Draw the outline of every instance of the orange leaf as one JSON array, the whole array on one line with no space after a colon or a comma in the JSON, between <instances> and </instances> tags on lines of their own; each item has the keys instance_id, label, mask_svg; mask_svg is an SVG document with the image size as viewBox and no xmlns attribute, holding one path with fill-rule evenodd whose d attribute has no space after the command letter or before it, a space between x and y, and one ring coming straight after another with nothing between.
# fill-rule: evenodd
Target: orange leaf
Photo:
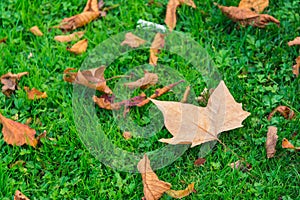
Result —
<instances>
[{"instance_id":1,"label":"orange leaf","mask_svg":"<svg viewBox=\"0 0 300 200\"><path fill-rule=\"evenodd\" d=\"M106 81L104 77L105 66L101 66L101 67L88 70L81 71L77 72L70 72L75 69L73 68L67 68L64 72L64 79L65 81L83 85L90 88L103 92L107 94L112 94L112 92L110 88L106 85Z\"/></svg>"},{"instance_id":2,"label":"orange leaf","mask_svg":"<svg viewBox=\"0 0 300 200\"><path fill-rule=\"evenodd\" d=\"M93 99L94 103L95 103L101 108L109 110L119 110L121 106L120 104L116 103L117 104L112 103L106 99L104 98L99 97L101 98L99 98L95 96L93 96Z\"/></svg>"},{"instance_id":3,"label":"orange leaf","mask_svg":"<svg viewBox=\"0 0 300 200\"><path fill-rule=\"evenodd\" d=\"M166 191L166 195L167 194L173 198L181 199L182 198L187 196L194 191L194 183L190 183L192 184L189 184L187 188L183 190L170 190Z\"/></svg>"},{"instance_id":4,"label":"orange leaf","mask_svg":"<svg viewBox=\"0 0 300 200\"><path fill-rule=\"evenodd\" d=\"M30 91L29 87L24 87L24 88L27 93L28 99L31 100L46 98L47 98L47 96L46 92L42 92L34 88L33 87Z\"/></svg>"},{"instance_id":5,"label":"orange leaf","mask_svg":"<svg viewBox=\"0 0 300 200\"><path fill-rule=\"evenodd\" d=\"M293 40L288 42L288 45L291 46L296 45L300 45L300 37L297 37Z\"/></svg>"},{"instance_id":6,"label":"orange leaf","mask_svg":"<svg viewBox=\"0 0 300 200\"><path fill-rule=\"evenodd\" d=\"M4 139L5 142L9 144L14 145L21 146L25 144L28 144L34 147L36 147L36 146L38 142L34 137L36 133L36 131L30 128L26 125L19 123L7 118L0 114L0 121L2 124L3 125L2 132Z\"/></svg>"},{"instance_id":7,"label":"orange leaf","mask_svg":"<svg viewBox=\"0 0 300 200\"><path fill-rule=\"evenodd\" d=\"M80 54L85 52L88 46L88 42L87 39L83 39L85 40L81 40L79 41L70 48L67 48L67 50L71 52L76 54Z\"/></svg>"},{"instance_id":8,"label":"orange leaf","mask_svg":"<svg viewBox=\"0 0 300 200\"><path fill-rule=\"evenodd\" d=\"M15 192L14 199L15 200L31 200L23 194L18 190Z\"/></svg>"},{"instance_id":9,"label":"orange leaf","mask_svg":"<svg viewBox=\"0 0 300 200\"><path fill-rule=\"evenodd\" d=\"M219 9L228 17L233 21L236 22L240 23L243 26L250 25L255 27L264 28L268 23L273 22L278 25L279 27L280 23L278 20L271 16L266 14L258 14L248 9L240 8L232 6L229 7L218 5Z\"/></svg>"},{"instance_id":10,"label":"orange leaf","mask_svg":"<svg viewBox=\"0 0 300 200\"><path fill-rule=\"evenodd\" d=\"M59 42L68 42L76 40L82 38L85 33L84 31L78 31L80 32L75 32L72 34L67 35L63 35L55 36L54 39L55 40Z\"/></svg>"},{"instance_id":11,"label":"orange leaf","mask_svg":"<svg viewBox=\"0 0 300 200\"><path fill-rule=\"evenodd\" d=\"M86 5L83 11L84 12L95 12L99 11L98 7L98 3L97 0L88 0Z\"/></svg>"},{"instance_id":12,"label":"orange leaf","mask_svg":"<svg viewBox=\"0 0 300 200\"><path fill-rule=\"evenodd\" d=\"M0 77L2 85L3 84L5 85L2 87L2 91L5 95L9 97L17 88L18 84L17 84L21 77L28 74L28 72L22 72L17 74L13 74L9 72L10 73L5 74Z\"/></svg>"},{"instance_id":13,"label":"orange leaf","mask_svg":"<svg viewBox=\"0 0 300 200\"><path fill-rule=\"evenodd\" d=\"M299 76L300 66L300 57L299 55L296 59L296 65L293 66L292 69L293 74L297 77Z\"/></svg>"},{"instance_id":14,"label":"orange leaf","mask_svg":"<svg viewBox=\"0 0 300 200\"><path fill-rule=\"evenodd\" d=\"M121 44L122 46L127 45L133 48L136 48L145 43L146 41L133 34L130 32L125 35L125 39Z\"/></svg>"},{"instance_id":15,"label":"orange leaf","mask_svg":"<svg viewBox=\"0 0 300 200\"><path fill-rule=\"evenodd\" d=\"M206 107L200 107L190 104L175 102L151 100L161 111L164 116L164 122L165 126L173 136L173 138L167 139L160 139L159 141L171 144L192 144L192 147L196 146L209 141L219 140L218 135L222 132L242 127L242 121L246 119L250 114L242 109L242 105L236 102L223 81L222 80L210 97Z\"/></svg>"},{"instance_id":16,"label":"orange leaf","mask_svg":"<svg viewBox=\"0 0 300 200\"><path fill-rule=\"evenodd\" d=\"M268 8L269 2L269 0L241 0L238 7L241 8L249 9L254 11L258 13L262 12L267 6Z\"/></svg>"},{"instance_id":17,"label":"orange leaf","mask_svg":"<svg viewBox=\"0 0 300 200\"><path fill-rule=\"evenodd\" d=\"M268 118L269 122L273 116L276 112L278 112L287 119L291 119L294 118L295 114L294 111L289 108L290 107L284 106L280 106L276 107L269 115Z\"/></svg>"},{"instance_id":18,"label":"orange leaf","mask_svg":"<svg viewBox=\"0 0 300 200\"><path fill-rule=\"evenodd\" d=\"M36 36L43 36L43 34L38 27L39 26L34 26L30 28L30 31Z\"/></svg>"},{"instance_id":19,"label":"orange leaf","mask_svg":"<svg viewBox=\"0 0 300 200\"><path fill-rule=\"evenodd\" d=\"M154 85L158 82L158 78L157 74L153 73L150 73L147 71L144 72L144 77L140 79L136 80L138 81L128 83L124 83L124 86L126 86L130 88L131 89L139 88L144 89L148 88L149 86Z\"/></svg>"},{"instance_id":20,"label":"orange leaf","mask_svg":"<svg viewBox=\"0 0 300 200\"><path fill-rule=\"evenodd\" d=\"M289 139L284 138L282 141L282 148L290 149L299 150L300 150L300 147L294 147L294 145L287 140Z\"/></svg>"},{"instance_id":21,"label":"orange leaf","mask_svg":"<svg viewBox=\"0 0 300 200\"><path fill-rule=\"evenodd\" d=\"M68 18L64 18L58 27L63 30L67 31L74 30L87 24L96 19L100 14L100 12L96 11L98 12L84 12Z\"/></svg>"},{"instance_id":22,"label":"orange leaf","mask_svg":"<svg viewBox=\"0 0 300 200\"><path fill-rule=\"evenodd\" d=\"M277 127L273 126L269 126L268 128L267 137L266 145L267 153L267 158L271 158L274 157L275 153L276 153L276 149L275 149L278 137L277 132Z\"/></svg>"},{"instance_id":23,"label":"orange leaf","mask_svg":"<svg viewBox=\"0 0 300 200\"><path fill-rule=\"evenodd\" d=\"M163 194L165 192L168 190L170 190L171 184L163 181L159 180L157 176L153 171L151 168L150 164L150 160L148 158L146 154L145 154L142 160L140 160L137 166L139 172L141 173L143 182L144 190L144 194L146 199L149 200L156 200L160 198Z\"/></svg>"},{"instance_id":24,"label":"orange leaf","mask_svg":"<svg viewBox=\"0 0 300 200\"><path fill-rule=\"evenodd\" d=\"M151 45L150 52L150 57L149 64L155 66L157 65L158 58L157 55L160 51L160 49L164 47L165 41L165 35L161 33L157 33L155 36L155 37Z\"/></svg>"}]
</instances>

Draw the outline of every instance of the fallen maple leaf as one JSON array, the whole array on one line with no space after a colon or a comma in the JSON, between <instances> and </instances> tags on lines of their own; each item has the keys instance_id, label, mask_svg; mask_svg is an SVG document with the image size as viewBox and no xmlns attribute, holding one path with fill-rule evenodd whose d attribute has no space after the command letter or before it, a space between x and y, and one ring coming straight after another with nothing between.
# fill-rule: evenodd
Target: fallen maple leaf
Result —
<instances>
[{"instance_id":1,"label":"fallen maple leaf","mask_svg":"<svg viewBox=\"0 0 300 200\"><path fill-rule=\"evenodd\" d=\"M288 42L288 45L291 46L296 45L300 45L300 37L297 37L293 40Z\"/></svg>"},{"instance_id":2,"label":"fallen maple leaf","mask_svg":"<svg viewBox=\"0 0 300 200\"><path fill-rule=\"evenodd\" d=\"M204 158L198 158L194 163L195 166L199 166L203 165L206 161L206 159Z\"/></svg>"},{"instance_id":3,"label":"fallen maple leaf","mask_svg":"<svg viewBox=\"0 0 300 200\"><path fill-rule=\"evenodd\" d=\"M194 183L190 183L192 184L189 184L187 188L183 190L169 190L165 192L167 194L173 198L181 199L182 198L187 196L194 191Z\"/></svg>"},{"instance_id":4,"label":"fallen maple leaf","mask_svg":"<svg viewBox=\"0 0 300 200\"><path fill-rule=\"evenodd\" d=\"M105 66L100 66L100 67L82 71L75 72L71 72L71 71L76 69L72 68L67 68L64 72L64 79L65 81L83 85L90 88L103 92L107 94L112 94L112 92L110 88L106 85L106 81L104 77Z\"/></svg>"},{"instance_id":5,"label":"fallen maple leaf","mask_svg":"<svg viewBox=\"0 0 300 200\"><path fill-rule=\"evenodd\" d=\"M21 194L23 193L19 191L19 190L17 190L14 195L14 200L31 200L23 194Z\"/></svg>"},{"instance_id":6,"label":"fallen maple leaf","mask_svg":"<svg viewBox=\"0 0 300 200\"><path fill-rule=\"evenodd\" d=\"M150 51L150 55L149 64L155 66L157 65L158 58L157 56L159 53L161 48L163 48L165 44L165 35L161 33L157 33L155 36L155 37L151 45Z\"/></svg>"},{"instance_id":7,"label":"fallen maple leaf","mask_svg":"<svg viewBox=\"0 0 300 200\"><path fill-rule=\"evenodd\" d=\"M7 37L3 38L0 39L0 45L2 43L6 43L7 39Z\"/></svg>"},{"instance_id":8,"label":"fallen maple leaf","mask_svg":"<svg viewBox=\"0 0 300 200\"><path fill-rule=\"evenodd\" d=\"M293 66L292 69L293 74L297 77L299 76L300 66L300 57L299 55L296 59L296 65Z\"/></svg>"},{"instance_id":9,"label":"fallen maple leaf","mask_svg":"<svg viewBox=\"0 0 300 200\"><path fill-rule=\"evenodd\" d=\"M280 22L278 20L271 16L266 14L258 14L248 9L240 8L232 6L228 7L219 5L217 5L222 12L228 17L234 21L239 23L243 26L250 25L255 27L264 28L268 23L273 22L279 27L280 26Z\"/></svg>"},{"instance_id":10,"label":"fallen maple leaf","mask_svg":"<svg viewBox=\"0 0 300 200\"><path fill-rule=\"evenodd\" d=\"M191 90L190 86L187 86L182 99L180 102L182 103L186 103L188 101L188 97L190 93L190 88Z\"/></svg>"},{"instance_id":11,"label":"fallen maple leaf","mask_svg":"<svg viewBox=\"0 0 300 200\"><path fill-rule=\"evenodd\" d=\"M176 24L176 11L178 6L182 4L185 4L194 8L196 8L196 6L193 0L169 0L167 7L166 15L165 20L165 22L170 31L171 31L175 28Z\"/></svg>"},{"instance_id":12,"label":"fallen maple leaf","mask_svg":"<svg viewBox=\"0 0 300 200\"><path fill-rule=\"evenodd\" d=\"M284 138L282 141L282 148L290 149L299 150L300 150L300 147L294 147L294 145L287 140L289 139Z\"/></svg>"},{"instance_id":13,"label":"fallen maple leaf","mask_svg":"<svg viewBox=\"0 0 300 200\"><path fill-rule=\"evenodd\" d=\"M163 181L159 180L157 176L153 171L151 168L150 164L150 160L148 158L146 154L145 154L142 160L140 160L137 166L139 172L141 173L143 182L144 189L144 193L146 200L156 200L160 198L163 194L165 192L171 189L171 184Z\"/></svg>"},{"instance_id":14,"label":"fallen maple leaf","mask_svg":"<svg viewBox=\"0 0 300 200\"><path fill-rule=\"evenodd\" d=\"M25 144L28 144L34 147L36 147L36 146L38 142L34 137L36 133L36 131L30 128L26 125L19 123L7 118L0 114L0 124L1 122L3 126L2 131L3 137L5 142L9 144L14 145L21 146Z\"/></svg>"},{"instance_id":15,"label":"fallen maple leaf","mask_svg":"<svg viewBox=\"0 0 300 200\"><path fill-rule=\"evenodd\" d=\"M149 103L151 99L154 99L166 93L170 90L177 85L182 82L185 82L182 80L180 81L179 81L175 83L169 85L162 88L156 89L154 94L153 94L148 98L137 104L138 107L141 107Z\"/></svg>"},{"instance_id":16,"label":"fallen maple leaf","mask_svg":"<svg viewBox=\"0 0 300 200\"><path fill-rule=\"evenodd\" d=\"M146 41L142 39L130 32L128 33L126 33L125 38L125 39L121 44L122 46L127 45L133 48L136 48L140 46L141 45L143 45Z\"/></svg>"},{"instance_id":17,"label":"fallen maple leaf","mask_svg":"<svg viewBox=\"0 0 300 200\"><path fill-rule=\"evenodd\" d=\"M71 48L67 48L67 50L71 52L76 54L80 54L85 52L88 46L88 40L86 39L82 39L84 40L81 40L74 44Z\"/></svg>"},{"instance_id":18,"label":"fallen maple leaf","mask_svg":"<svg viewBox=\"0 0 300 200\"><path fill-rule=\"evenodd\" d=\"M209 141L218 140L218 135L222 132L242 127L242 121L247 118L250 114L242 109L242 105L236 102L223 81L222 80L210 97L207 105L205 108L196 106L195 105L176 102L159 101L151 99L151 101L160 109L164 116L164 122L165 126L173 136L173 138L167 139L160 139L159 141L171 144L192 144L191 147L193 147Z\"/></svg>"},{"instance_id":19,"label":"fallen maple leaf","mask_svg":"<svg viewBox=\"0 0 300 200\"><path fill-rule=\"evenodd\" d=\"M275 153L276 153L276 149L275 149L278 137L277 132L277 127L273 126L269 126L268 128L267 137L266 146L267 154L267 158L271 158L274 157Z\"/></svg>"},{"instance_id":20,"label":"fallen maple leaf","mask_svg":"<svg viewBox=\"0 0 300 200\"><path fill-rule=\"evenodd\" d=\"M284 118L289 119L290 119L294 118L295 114L294 111L289 108L290 107L284 106L279 106L277 107L269 114L268 119L270 121L272 117L273 117L276 112L279 112Z\"/></svg>"},{"instance_id":21,"label":"fallen maple leaf","mask_svg":"<svg viewBox=\"0 0 300 200\"><path fill-rule=\"evenodd\" d=\"M84 31L78 31L80 32L75 32L71 34L67 35L63 35L55 36L54 39L55 40L59 42L68 42L76 40L82 38L85 33Z\"/></svg>"},{"instance_id":22,"label":"fallen maple leaf","mask_svg":"<svg viewBox=\"0 0 300 200\"><path fill-rule=\"evenodd\" d=\"M5 95L9 97L16 89L17 91L18 83L18 79L19 81L21 77L28 74L28 72L22 72L17 74L13 74L9 72L10 73L5 74L0 77L1 81L1 82L4 86L2 87L2 91Z\"/></svg>"},{"instance_id":23,"label":"fallen maple leaf","mask_svg":"<svg viewBox=\"0 0 300 200\"><path fill-rule=\"evenodd\" d=\"M241 8L249 9L254 11L258 13L262 12L267 6L268 8L269 2L269 0L241 0L238 7Z\"/></svg>"},{"instance_id":24,"label":"fallen maple leaf","mask_svg":"<svg viewBox=\"0 0 300 200\"><path fill-rule=\"evenodd\" d=\"M46 98L47 98L47 96L46 92L42 92L34 88L33 87L30 91L29 87L26 87L25 85L24 89L27 93L28 99L31 100Z\"/></svg>"},{"instance_id":25,"label":"fallen maple leaf","mask_svg":"<svg viewBox=\"0 0 300 200\"><path fill-rule=\"evenodd\" d=\"M152 85L155 85L158 81L158 75L154 73L150 73L147 71L144 72L144 77L140 79L136 80L138 81L128 83L124 83L124 86L126 86L131 89L142 88L140 89L145 89Z\"/></svg>"},{"instance_id":26,"label":"fallen maple leaf","mask_svg":"<svg viewBox=\"0 0 300 200\"><path fill-rule=\"evenodd\" d=\"M36 36L43 36L43 34L38 27L39 26L34 26L30 28L30 31Z\"/></svg>"}]
</instances>

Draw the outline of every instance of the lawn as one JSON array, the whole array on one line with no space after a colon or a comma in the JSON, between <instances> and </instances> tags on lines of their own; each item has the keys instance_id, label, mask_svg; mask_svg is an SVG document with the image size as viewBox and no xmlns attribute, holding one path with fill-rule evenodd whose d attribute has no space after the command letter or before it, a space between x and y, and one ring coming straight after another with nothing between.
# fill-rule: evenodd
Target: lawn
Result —
<instances>
[{"instance_id":1,"label":"lawn","mask_svg":"<svg viewBox=\"0 0 300 200\"><path fill-rule=\"evenodd\" d=\"M140 199L144 196L141 174L120 171L104 164L91 154L78 135L78 128L74 122L79 120L73 114L74 105L72 103L73 85L63 81L63 73L66 68L80 69L82 64L97 45L119 33L135 29L139 19L145 20L164 25L167 0L156 1L148 6L148 1L118 0L105 2L107 7L119 4L119 6L109 11L106 17L99 19L78 30L86 30L84 38L88 39L89 45L86 53L75 55L65 50L69 44L56 42L53 38L63 32L51 28L59 23L63 18L72 16L81 12L86 4L86 0L72 0L66 1L50 0L9 0L0 2L0 38L8 37L6 43L0 44L0 75L10 72L16 73L28 71L29 75L23 77L19 83L20 89L9 98L0 92L0 114L24 124L28 118L33 118L30 126L40 134L46 129L49 139L44 139L37 149L25 145L21 147L8 145L4 142L2 132L0 136L0 199L12 199L14 192L20 190L31 199ZM270 23L265 29L250 27L241 27L227 18L210 0L195 1L196 9L186 6L179 7L177 11L177 24L175 30L187 35L207 51L236 101L243 104L243 109L252 114L243 122L244 127L222 133L219 138L228 148L218 142L206 157L206 163L198 168L193 162L199 157L200 146L189 149L173 163L155 171L160 179L172 184L172 189L182 190L190 183L194 182L196 191L184 199L300 199L300 161L299 152L280 148L283 137L290 139L295 146L300 146L300 78L295 78L292 73L292 68L299 53L299 46L288 47L287 42L300 35L300 1L271 1L264 13L269 14L281 21L280 27ZM127 141L122 138L123 130L117 116L121 114L96 108L102 130L113 144L126 151L143 153L165 146L157 140L163 137L171 137L165 127L148 139L135 138ZM160 63L180 73L187 81L177 88L191 85L197 97L206 86L200 73L194 72L182 57L163 51L158 58ZM105 77L128 74L138 66L149 62L149 49L142 49L127 53L115 60L105 71ZM278 126L278 140L275 157L267 159L265 146L267 130L270 125ZM153 104L145 107L132 109L129 114L139 126L149 125L155 116L151 117ZM291 121L277 114L268 122L267 115L279 105L285 105L295 111L296 115ZM23 86L34 87L49 94L47 99L29 101ZM228 165L242 157L253 167L248 173L231 169ZM180 101L180 90L175 87L174 91L163 96L158 100ZM28 30L36 24L45 35L38 38ZM226 6L238 6L238 0L220 0L216 2ZM174 83L181 80L162 76L162 85ZM107 83L112 88L117 87L119 78ZM156 88L149 88L147 95L151 94ZM24 161L23 164L15 165L16 161ZM165 194L161 199L172 199ZM140 68L136 73L143 73Z\"/></svg>"}]
</instances>

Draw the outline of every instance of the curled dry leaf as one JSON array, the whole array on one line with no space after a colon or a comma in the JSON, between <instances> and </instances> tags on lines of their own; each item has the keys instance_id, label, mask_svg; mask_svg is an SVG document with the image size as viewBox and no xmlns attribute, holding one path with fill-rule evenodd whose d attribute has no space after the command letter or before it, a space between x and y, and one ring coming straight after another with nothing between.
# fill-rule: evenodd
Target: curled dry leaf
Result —
<instances>
[{"instance_id":1,"label":"curled dry leaf","mask_svg":"<svg viewBox=\"0 0 300 200\"><path fill-rule=\"evenodd\" d=\"M299 76L300 66L300 57L299 55L296 59L296 65L293 66L292 69L293 74L297 77Z\"/></svg>"},{"instance_id":2,"label":"curled dry leaf","mask_svg":"<svg viewBox=\"0 0 300 200\"><path fill-rule=\"evenodd\" d=\"M106 81L104 77L105 66L100 66L100 67L82 71L75 72L71 72L76 69L72 68L67 68L64 72L64 80L68 82L79 84L83 85L90 88L103 92L107 94L112 94L112 92L110 88L106 85Z\"/></svg>"},{"instance_id":3,"label":"curled dry leaf","mask_svg":"<svg viewBox=\"0 0 300 200\"><path fill-rule=\"evenodd\" d=\"M78 31L80 32L75 32L71 34L67 35L63 35L55 36L54 39L55 40L59 42L68 42L77 40L81 38L82 38L85 33L84 31Z\"/></svg>"},{"instance_id":4,"label":"curled dry leaf","mask_svg":"<svg viewBox=\"0 0 300 200\"><path fill-rule=\"evenodd\" d=\"M279 106L277 107L269 114L268 119L270 121L272 117L273 117L276 112L279 112L283 117L287 119L291 119L295 117L295 115L294 111L289 108L290 107L284 106Z\"/></svg>"},{"instance_id":5,"label":"curled dry leaf","mask_svg":"<svg viewBox=\"0 0 300 200\"><path fill-rule=\"evenodd\" d=\"M74 30L87 24L94 20L99 16L100 12L84 12L79 14L78 14L74 16L68 18L64 18L58 27L63 30L66 31Z\"/></svg>"},{"instance_id":6,"label":"curled dry leaf","mask_svg":"<svg viewBox=\"0 0 300 200\"><path fill-rule=\"evenodd\" d=\"M7 144L21 146L25 144L32 145L30 146L36 147L36 146L38 142L35 138L36 131L30 128L26 125L19 123L7 118L0 114L0 122L3 125L2 132L4 140Z\"/></svg>"},{"instance_id":7,"label":"curled dry leaf","mask_svg":"<svg viewBox=\"0 0 300 200\"><path fill-rule=\"evenodd\" d=\"M23 193L19 191L19 190L17 190L14 195L14 200L31 200L23 194L21 194Z\"/></svg>"},{"instance_id":8,"label":"curled dry leaf","mask_svg":"<svg viewBox=\"0 0 300 200\"><path fill-rule=\"evenodd\" d=\"M155 36L155 37L151 45L150 51L150 55L149 64L155 66L157 65L158 57L157 55L159 54L161 48L163 48L165 44L165 35L161 33L157 33Z\"/></svg>"},{"instance_id":9,"label":"curled dry leaf","mask_svg":"<svg viewBox=\"0 0 300 200\"><path fill-rule=\"evenodd\" d=\"M269 0L241 0L238 7L240 8L249 9L254 11L258 13L263 12L263 11L267 6L268 8L269 2Z\"/></svg>"},{"instance_id":10,"label":"curled dry leaf","mask_svg":"<svg viewBox=\"0 0 300 200\"><path fill-rule=\"evenodd\" d=\"M0 39L0 45L2 43L6 43L7 39L7 37L3 38Z\"/></svg>"},{"instance_id":11,"label":"curled dry leaf","mask_svg":"<svg viewBox=\"0 0 300 200\"><path fill-rule=\"evenodd\" d=\"M1 82L4 86L2 87L2 91L5 95L9 97L16 89L17 91L18 85L18 79L19 81L21 77L28 74L28 72L22 72L17 74L13 74L9 72L10 73L5 74L0 77L1 81Z\"/></svg>"},{"instance_id":12,"label":"curled dry leaf","mask_svg":"<svg viewBox=\"0 0 300 200\"><path fill-rule=\"evenodd\" d=\"M38 27L39 26L34 26L30 28L30 32L31 32L36 36L43 36L43 34Z\"/></svg>"},{"instance_id":13,"label":"curled dry leaf","mask_svg":"<svg viewBox=\"0 0 300 200\"><path fill-rule=\"evenodd\" d=\"M189 184L187 188L183 190L170 190L166 191L166 195L167 194L173 198L180 199L187 196L194 191L194 183L190 183L192 184Z\"/></svg>"},{"instance_id":14,"label":"curled dry leaf","mask_svg":"<svg viewBox=\"0 0 300 200\"><path fill-rule=\"evenodd\" d=\"M124 139L128 140L132 138L132 134L129 132L127 131L123 133L123 135Z\"/></svg>"},{"instance_id":15,"label":"curled dry leaf","mask_svg":"<svg viewBox=\"0 0 300 200\"><path fill-rule=\"evenodd\" d=\"M190 86L187 86L182 99L181 102L182 103L186 103L188 101L188 97L190 93Z\"/></svg>"},{"instance_id":16,"label":"curled dry leaf","mask_svg":"<svg viewBox=\"0 0 300 200\"><path fill-rule=\"evenodd\" d=\"M164 116L164 123L166 127L173 136L173 138L167 139L160 139L159 141L171 144L192 144L192 147L196 146L209 141L219 140L218 135L222 132L242 127L242 121L246 119L250 114L242 109L242 104L236 102L223 81L222 80L209 99L206 107L200 107L190 104L174 102L151 100L161 111Z\"/></svg>"},{"instance_id":17,"label":"curled dry leaf","mask_svg":"<svg viewBox=\"0 0 300 200\"><path fill-rule=\"evenodd\" d=\"M88 40L86 39L81 40L79 41L70 48L67 48L67 50L71 52L76 54L80 54L85 52L88 46Z\"/></svg>"},{"instance_id":18,"label":"curled dry leaf","mask_svg":"<svg viewBox=\"0 0 300 200\"><path fill-rule=\"evenodd\" d=\"M84 9L83 12L95 12L99 11L98 4L97 0L88 0Z\"/></svg>"},{"instance_id":19,"label":"curled dry leaf","mask_svg":"<svg viewBox=\"0 0 300 200\"><path fill-rule=\"evenodd\" d=\"M136 48L144 44L146 41L142 39L130 32L128 33L126 33L125 38L125 39L121 44L122 46L127 45L133 48Z\"/></svg>"},{"instance_id":20,"label":"curled dry leaf","mask_svg":"<svg viewBox=\"0 0 300 200\"><path fill-rule=\"evenodd\" d=\"M144 77L140 79L136 80L138 81L127 83L125 83L124 86L126 86L131 89L142 88L140 89L145 89L152 85L155 85L158 81L158 75L154 73L150 73L147 71L144 72Z\"/></svg>"},{"instance_id":21,"label":"curled dry leaf","mask_svg":"<svg viewBox=\"0 0 300 200\"><path fill-rule=\"evenodd\" d=\"M248 163L245 164L247 165L243 164L246 162L239 160L235 162L228 165L233 169L237 169L242 171L243 172L247 172L251 170L252 168L252 166Z\"/></svg>"},{"instance_id":22,"label":"curled dry leaf","mask_svg":"<svg viewBox=\"0 0 300 200\"><path fill-rule=\"evenodd\" d=\"M176 11L178 6L182 4L185 4L194 8L196 8L196 6L193 0L169 0L167 7L166 16L165 18L165 22L170 31L171 31L175 28L177 19L176 18Z\"/></svg>"},{"instance_id":23,"label":"curled dry leaf","mask_svg":"<svg viewBox=\"0 0 300 200\"><path fill-rule=\"evenodd\" d=\"M182 80L180 81L179 81L175 83L169 85L162 88L156 89L155 93L150 96L149 98L144 100L138 104L136 105L139 107L141 107L149 103L150 101L150 99L154 99L166 93L174 87L180 83L185 82Z\"/></svg>"},{"instance_id":24,"label":"curled dry leaf","mask_svg":"<svg viewBox=\"0 0 300 200\"><path fill-rule=\"evenodd\" d=\"M296 45L300 45L300 37L297 37L293 40L288 42L288 45L291 46Z\"/></svg>"},{"instance_id":25,"label":"curled dry leaf","mask_svg":"<svg viewBox=\"0 0 300 200\"><path fill-rule=\"evenodd\" d=\"M299 150L300 150L300 147L294 147L294 145L287 140L289 139L284 138L282 141L282 148L290 149Z\"/></svg>"},{"instance_id":26,"label":"curled dry leaf","mask_svg":"<svg viewBox=\"0 0 300 200\"><path fill-rule=\"evenodd\" d=\"M232 21L240 23L243 26L250 25L255 27L264 28L268 23L272 22L280 26L280 22L278 20L271 16L266 14L258 14L248 9L240 8L232 6L229 7L218 5L219 9L228 17L229 17Z\"/></svg>"},{"instance_id":27,"label":"curled dry leaf","mask_svg":"<svg viewBox=\"0 0 300 200\"><path fill-rule=\"evenodd\" d=\"M198 158L194 163L195 166L199 166L203 165L206 161L206 159L204 158Z\"/></svg>"},{"instance_id":28,"label":"curled dry leaf","mask_svg":"<svg viewBox=\"0 0 300 200\"><path fill-rule=\"evenodd\" d=\"M99 98L95 96L93 96L93 100L95 104L96 103L100 108L110 110L119 110L121 106L121 105L117 103L113 103L108 100L108 99L101 97Z\"/></svg>"},{"instance_id":29,"label":"curled dry leaf","mask_svg":"<svg viewBox=\"0 0 300 200\"><path fill-rule=\"evenodd\" d=\"M48 97L46 93L47 92L42 92L34 88L33 87L30 91L29 87L27 87L25 86L24 88L27 93L28 99L30 100L41 99L46 98Z\"/></svg>"},{"instance_id":30,"label":"curled dry leaf","mask_svg":"<svg viewBox=\"0 0 300 200\"><path fill-rule=\"evenodd\" d=\"M148 158L146 154L145 154L142 160L140 160L137 166L139 172L141 173L143 182L144 190L144 194L146 199L149 200L156 200L160 198L166 191L170 190L172 184L159 180L157 176L153 171L151 168L150 164L150 160Z\"/></svg>"},{"instance_id":31,"label":"curled dry leaf","mask_svg":"<svg viewBox=\"0 0 300 200\"><path fill-rule=\"evenodd\" d=\"M275 149L278 137L277 132L277 127L273 126L269 126L268 128L267 137L266 146L267 154L267 158L271 158L274 157L275 153L276 153L276 149Z\"/></svg>"}]
</instances>

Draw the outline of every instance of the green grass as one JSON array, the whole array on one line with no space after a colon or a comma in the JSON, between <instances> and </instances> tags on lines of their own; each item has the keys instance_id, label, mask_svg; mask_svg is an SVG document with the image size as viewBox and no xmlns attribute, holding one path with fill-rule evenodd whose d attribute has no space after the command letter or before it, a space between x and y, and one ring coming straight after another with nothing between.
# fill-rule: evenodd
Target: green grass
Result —
<instances>
[{"instance_id":1,"label":"green grass","mask_svg":"<svg viewBox=\"0 0 300 200\"><path fill-rule=\"evenodd\" d=\"M15 190L19 189L31 199L141 199L144 191L140 174L120 172L104 165L89 152L78 137L72 110L72 94L73 86L63 81L63 70L69 67L80 68L83 61L96 46L109 37L124 31L134 29L139 18L164 25L167 0L159 1L163 6L155 4L148 6L146 1L127 1L123 0L107 1L107 6L119 3L119 8L109 11L106 17L93 22L79 30L86 30L85 38L89 41L88 51L82 55L76 56L66 51L67 44L58 43L52 38L62 32L54 29L48 32L50 27L58 24L62 18L71 16L82 11L85 5L85 0L53 1L44 0L40 1L9 0L0 2L0 38L7 37L7 44L0 44L0 76L10 71L14 73L28 71L29 75L22 78L19 85L33 87L47 92L49 98L38 101L29 101L24 90L19 90L9 99L0 92L0 113L9 118L18 115L18 122L24 123L30 116L34 119L30 126L40 133L47 129L48 136L55 140L43 140L41 146L36 149L26 146L20 147L7 145L0 133L0 199L12 199ZM272 1L264 13L270 14L281 21L281 28L272 24L263 29L248 27L239 27L223 15L211 1L196 1L197 10L183 5L177 12L178 22L175 30L184 32L207 50L236 101L243 103L244 110L251 112L251 116L245 120L243 128L222 133L220 139L236 153L252 165L252 170L246 173L231 169L228 164L239 159L231 152L225 150L221 144L217 144L207 156L205 166L195 167L193 163L198 157L200 146L187 150L180 158L170 165L156 171L160 179L171 183L173 189L183 189L191 182L195 182L196 192L184 199L280 199L299 199L300 169L299 153L282 149L280 143L284 137L289 138L296 145L300 146L300 79L293 77L291 67L299 53L299 47L288 47L287 42L299 36L300 18L299 12L300 6L299 1ZM122 132L110 111L96 110L102 114L99 120L104 131L114 144L125 150L142 153L163 146L157 139L171 135L164 129L147 141L137 138L127 142L121 137ZM200 94L204 87L201 77L191 71L183 59L163 51L158 62L176 69L185 76L193 87L196 95ZM148 50L129 53L118 59L107 70L104 76L109 77L126 73L135 66L148 62ZM268 125L277 125L279 134L276 156L267 160L265 146ZM277 105L287 105L295 111L296 117L292 120L286 120L277 114L269 123L267 116ZM149 123L149 106L141 109L133 109L131 114L139 124ZM38 38L29 32L29 28L37 24L45 35ZM170 100L179 100L173 92L159 99ZM238 5L238 0L226 1L216 1L224 5ZM9 167L18 160L25 160L25 165ZM109 85L113 88L117 81L112 81ZM34 55L31 59L26 58L30 52ZM161 199L171 199L166 195ZM156 88L150 88L149 93ZM292 139L294 133L298 134Z\"/></svg>"}]
</instances>

